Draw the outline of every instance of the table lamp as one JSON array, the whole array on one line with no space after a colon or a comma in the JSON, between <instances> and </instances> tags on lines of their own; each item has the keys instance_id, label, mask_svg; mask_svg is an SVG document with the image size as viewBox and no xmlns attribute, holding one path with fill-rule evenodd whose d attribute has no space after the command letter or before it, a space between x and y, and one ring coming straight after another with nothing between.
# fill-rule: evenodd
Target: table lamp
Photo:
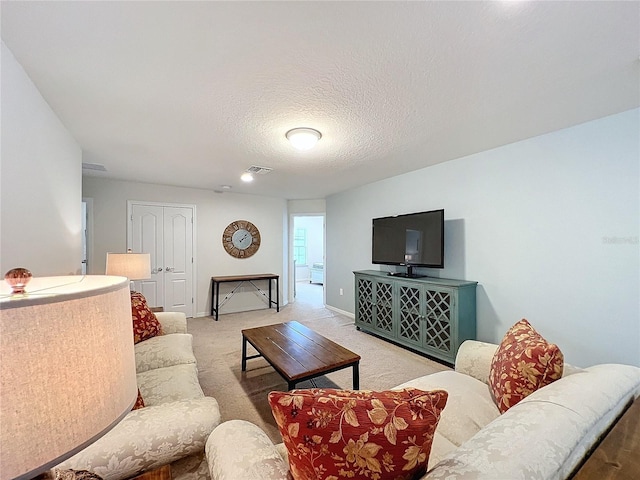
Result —
<instances>
[{"instance_id":1,"label":"table lamp","mask_svg":"<svg viewBox=\"0 0 640 480\"><path fill-rule=\"evenodd\" d=\"M106 269L105 273L108 275L115 275L127 277L131 281L148 279L151 277L150 258L150 254L146 253L133 253L129 248L127 253L107 253L106 260Z\"/></svg>"},{"instance_id":2,"label":"table lamp","mask_svg":"<svg viewBox=\"0 0 640 480\"><path fill-rule=\"evenodd\" d=\"M10 287L9 281L0 283L0 475L4 479L30 479L44 472L80 451L110 430L130 411L137 397L137 389L129 288L126 278L111 276L69 276L30 278L20 294Z\"/></svg>"}]
</instances>

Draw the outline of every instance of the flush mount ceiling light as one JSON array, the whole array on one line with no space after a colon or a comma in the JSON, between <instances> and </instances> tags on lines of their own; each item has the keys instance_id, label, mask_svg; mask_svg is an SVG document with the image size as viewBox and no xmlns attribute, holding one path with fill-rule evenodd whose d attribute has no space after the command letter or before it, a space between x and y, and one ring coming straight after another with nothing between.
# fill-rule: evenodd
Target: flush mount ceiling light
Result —
<instances>
[{"instance_id":1,"label":"flush mount ceiling light","mask_svg":"<svg viewBox=\"0 0 640 480\"><path fill-rule=\"evenodd\" d=\"M253 180L253 176L251 172L244 172L240 177L243 182L252 182Z\"/></svg>"},{"instance_id":2,"label":"flush mount ceiling light","mask_svg":"<svg viewBox=\"0 0 640 480\"><path fill-rule=\"evenodd\" d=\"M297 150L305 151L313 148L322 136L319 131L311 128L295 128L290 130L286 133L286 137Z\"/></svg>"}]
</instances>

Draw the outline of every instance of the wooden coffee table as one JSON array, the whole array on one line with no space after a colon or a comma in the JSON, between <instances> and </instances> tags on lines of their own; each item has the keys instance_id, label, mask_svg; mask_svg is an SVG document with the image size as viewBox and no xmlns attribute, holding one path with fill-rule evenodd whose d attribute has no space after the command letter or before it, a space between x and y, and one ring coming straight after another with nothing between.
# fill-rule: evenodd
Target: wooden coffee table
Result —
<instances>
[{"instance_id":1,"label":"wooden coffee table","mask_svg":"<svg viewBox=\"0 0 640 480\"><path fill-rule=\"evenodd\" d=\"M349 367L353 367L353 390L359 389L359 366L360 356L317 333L296 321L288 322L242 330L242 371L246 371L247 360L263 356L269 363L287 382L289 391L295 387L296 383L315 378L322 375ZM260 353L257 355L247 356L247 341Z\"/></svg>"}]
</instances>

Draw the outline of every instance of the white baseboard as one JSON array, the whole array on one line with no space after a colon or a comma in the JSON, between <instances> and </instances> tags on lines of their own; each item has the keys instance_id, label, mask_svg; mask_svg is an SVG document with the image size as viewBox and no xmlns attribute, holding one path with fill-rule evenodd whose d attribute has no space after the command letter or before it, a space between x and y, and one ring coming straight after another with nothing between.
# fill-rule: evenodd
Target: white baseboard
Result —
<instances>
[{"instance_id":1,"label":"white baseboard","mask_svg":"<svg viewBox=\"0 0 640 480\"><path fill-rule=\"evenodd\" d=\"M325 304L325 308L326 308L333 311L353 319L355 319L355 314L347 311L342 310L332 306L328 305Z\"/></svg>"}]
</instances>

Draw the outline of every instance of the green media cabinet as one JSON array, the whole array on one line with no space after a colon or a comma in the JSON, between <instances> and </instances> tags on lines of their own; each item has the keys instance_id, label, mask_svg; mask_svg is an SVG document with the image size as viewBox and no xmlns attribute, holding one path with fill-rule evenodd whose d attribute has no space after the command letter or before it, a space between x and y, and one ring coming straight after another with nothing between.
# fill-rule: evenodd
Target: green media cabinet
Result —
<instances>
[{"instance_id":1,"label":"green media cabinet","mask_svg":"<svg viewBox=\"0 0 640 480\"><path fill-rule=\"evenodd\" d=\"M370 270L355 272L355 323L358 328L453 365L460 344L467 339L476 339L476 282L427 277L413 278L390 276L385 272Z\"/></svg>"}]
</instances>

